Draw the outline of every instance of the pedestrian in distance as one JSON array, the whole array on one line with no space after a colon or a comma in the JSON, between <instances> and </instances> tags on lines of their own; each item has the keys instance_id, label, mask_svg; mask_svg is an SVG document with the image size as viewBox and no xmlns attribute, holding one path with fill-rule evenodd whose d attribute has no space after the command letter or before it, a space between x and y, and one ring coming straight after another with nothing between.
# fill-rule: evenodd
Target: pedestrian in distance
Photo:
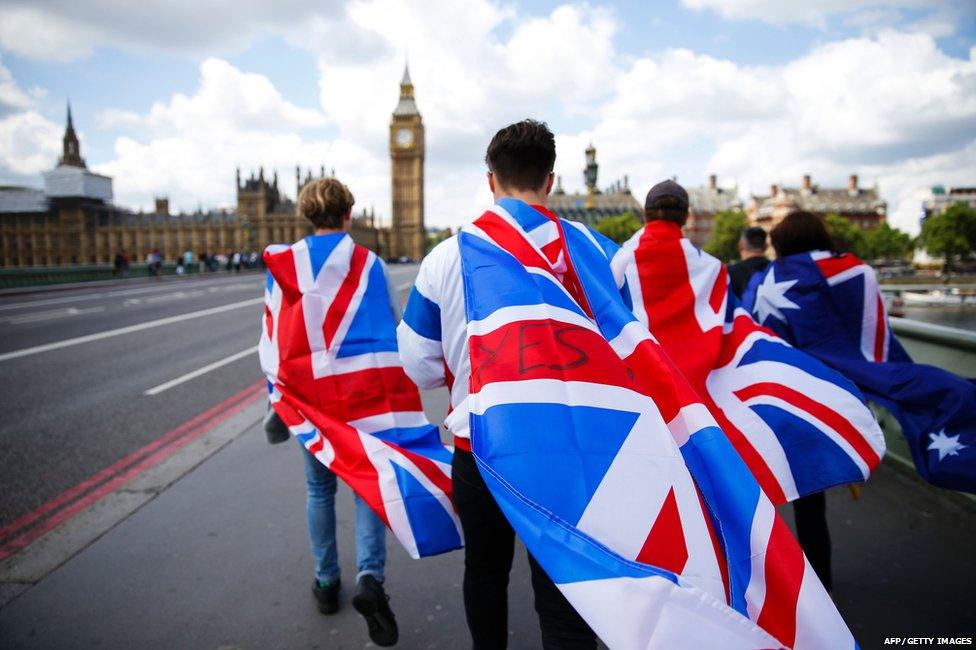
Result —
<instances>
[{"instance_id":1,"label":"pedestrian in distance","mask_svg":"<svg viewBox=\"0 0 976 650\"><path fill-rule=\"evenodd\" d=\"M148 273L151 277L155 277L157 280L161 278L162 256L158 249L153 249L146 257Z\"/></svg>"},{"instance_id":2,"label":"pedestrian in distance","mask_svg":"<svg viewBox=\"0 0 976 650\"><path fill-rule=\"evenodd\" d=\"M740 261L730 265L728 269L730 280L730 288L737 298L741 299L750 279L755 274L763 271L769 266L769 261L765 254L767 243L767 235L765 230L759 227L752 226L744 229L738 243L738 249L740 256Z\"/></svg>"},{"instance_id":3,"label":"pedestrian in distance","mask_svg":"<svg viewBox=\"0 0 976 650\"><path fill-rule=\"evenodd\" d=\"M505 648L508 640L508 605L507 592L514 553L515 532L488 488L472 453L469 425L469 382L471 371L466 334L465 297L458 234L437 245L422 261L398 334L401 357L408 374L423 390L446 386L451 394L451 411L444 424L454 435L455 448L452 465L453 498L465 536L463 594L466 619L475 649ZM546 220L558 218L544 207L554 179L555 145L553 135L544 123L527 120L500 129L487 147L488 183L496 201L510 199L517 208L532 211ZM528 556L544 648L596 648L595 635L532 555Z\"/></svg>"}]
</instances>

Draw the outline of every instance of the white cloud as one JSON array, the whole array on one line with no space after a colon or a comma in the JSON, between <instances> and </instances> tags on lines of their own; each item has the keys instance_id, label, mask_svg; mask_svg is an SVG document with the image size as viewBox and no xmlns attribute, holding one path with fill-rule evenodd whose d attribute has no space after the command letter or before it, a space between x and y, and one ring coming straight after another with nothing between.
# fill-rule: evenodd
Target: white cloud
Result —
<instances>
[{"instance_id":1,"label":"white cloud","mask_svg":"<svg viewBox=\"0 0 976 650\"><path fill-rule=\"evenodd\" d=\"M952 58L939 50L929 35L889 32L826 44L783 66L744 66L681 49L637 59L618 77L615 94L596 111L597 120L583 131L559 134L557 168L568 190L581 187L582 150L591 140L598 148L601 184L628 174L638 199L653 183L673 175L691 186L703 182L709 173L717 173L723 184L738 182L745 198L749 191L765 193L772 182L798 186L804 173L825 186L846 184L849 173L859 174L862 184L877 183L888 202L891 221L902 229L917 230L918 190L934 183L972 183L976 170L976 58L976 47L967 59Z\"/></svg>"},{"instance_id":2,"label":"white cloud","mask_svg":"<svg viewBox=\"0 0 976 650\"><path fill-rule=\"evenodd\" d=\"M31 95L20 88L10 71L3 64L2 57L0 57L0 117L11 110L25 110L34 106L34 99Z\"/></svg>"},{"instance_id":3,"label":"white cloud","mask_svg":"<svg viewBox=\"0 0 976 650\"><path fill-rule=\"evenodd\" d=\"M114 176L119 203L146 207L154 194L168 193L177 207L233 203L233 167L277 169L291 194L294 164L335 167L363 205L375 205L380 216L389 218L390 188L387 132L407 47L419 106L427 128L426 213L429 226L457 225L475 217L488 199L482 155L492 134L500 125L529 116L547 120L557 133L557 170L569 192L582 187L583 148L591 141L598 147L601 185L627 174L638 197L655 181L676 174L683 183L696 184L717 172L721 181L765 191L771 181L797 184L805 172L823 184L843 184L850 172L881 186L897 226L913 228L917 188L936 182L972 182L976 169L971 155L976 141L976 47L965 60L945 55L928 34L887 31L819 45L785 66L746 66L680 48L634 59L615 51L619 18L613 11L588 5L563 5L542 16L523 15L518 9L486 0L431 0L422 14L409 0L355 0L341 11L306 18L289 33L292 45L302 43L317 56L320 107L300 107L286 100L270 78L240 70L219 57L201 63L199 87L191 94L174 94L144 113L106 109L97 116L99 124L129 134L116 140L113 160L96 167ZM38 170L44 157L53 164L60 130L24 104L26 95L0 65L0 98L5 87L21 113L0 123L0 163L9 169ZM866 24L878 20L882 10L868 1L859 6ZM832 16L831 3L805 3L809 15ZM729 12L758 11L758 1L730 6Z\"/></svg>"},{"instance_id":4,"label":"white cloud","mask_svg":"<svg viewBox=\"0 0 976 650\"><path fill-rule=\"evenodd\" d=\"M325 116L316 110L299 107L285 100L269 79L264 75L242 72L222 59L208 58L200 66L200 87L192 97L176 92L167 104L155 103L143 121L154 132L176 132L187 135L203 132L224 131L231 133L238 131L285 131L298 128L319 127L325 125Z\"/></svg>"},{"instance_id":5,"label":"white cloud","mask_svg":"<svg viewBox=\"0 0 976 650\"><path fill-rule=\"evenodd\" d=\"M826 29L830 18L841 17L847 26L860 28L869 33L894 25L940 37L954 34L958 26L976 17L976 12L970 0L794 0L788 3L777 0L681 0L681 4L690 9L715 11L724 18L735 20L757 20L777 25L800 23Z\"/></svg>"},{"instance_id":6,"label":"white cloud","mask_svg":"<svg viewBox=\"0 0 976 650\"><path fill-rule=\"evenodd\" d=\"M0 58L0 169L19 176L36 174L51 167L60 150L61 127L42 116L37 110L37 100L44 96L44 89L34 88L25 92Z\"/></svg>"},{"instance_id":7,"label":"white cloud","mask_svg":"<svg viewBox=\"0 0 976 650\"><path fill-rule=\"evenodd\" d=\"M170 192L173 205L191 207L198 202L233 202L233 186L228 182L234 166L289 169L287 187L291 189L291 171L296 163L316 167L323 161L349 183L362 205L375 205L382 217L389 217L390 191L387 129L396 100L403 62L402 45L407 42L418 102L427 127L427 215L430 224L447 224L470 218L485 198L482 156L491 132L505 123L552 106L579 112L613 89L613 18L607 11L566 5L548 16L516 22L514 10L486 1L461 4L445 0L427 5L424 14L403 0L365 0L350 5L347 14L310 20L289 36L292 43L301 43L318 54L321 112L288 104L266 76L243 73L221 59L210 58L202 64L200 86L192 95L176 94L143 114L109 109L97 116L101 126L127 129L130 137L117 139L114 160L98 168L115 176L118 202L147 206L153 193ZM337 56L336 36L343 36L350 47L361 37L370 48L356 56ZM542 59L551 67L529 79L522 73L537 67ZM548 42L578 43L582 48L558 48L551 54ZM497 34L502 25L512 28L506 39ZM326 139L323 125L336 132Z\"/></svg>"},{"instance_id":8,"label":"white cloud","mask_svg":"<svg viewBox=\"0 0 976 650\"><path fill-rule=\"evenodd\" d=\"M0 120L0 166L16 174L22 175L35 174L50 169L60 153L61 145L62 126L50 121L33 109L8 115Z\"/></svg>"},{"instance_id":9,"label":"white cloud","mask_svg":"<svg viewBox=\"0 0 976 650\"><path fill-rule=\"evenodd\" d=\"M58 61L69 61L89 54L93 46L103 38L102 31L86 24L75 22L65 16L33 6L8 6L0 7L0 47L16 54L38 59Z\"/></svg>"},{"instance_id":10,"label":"white cloud","mask_svg":"<svg viewBox=\"0 0 976 650\"><path fill-rule=\"evenodd\" d=\"M950 58L938 50L930 36L888 33L872 38L861 38L826 44L778 70L784 95L779 114L745 124L742 129L717 140L706 167L721 174L747 179L756 193L766 193L771 182L798 185L803 174L810 173L822 184L842 184L849 173L857 173L865 183L876 181L889 204L890 219L897 227L917 231L918 204L915 195L918 189L935 183L971 183L976 174L976 158L969 154L976 148L976 47L967 60Z\"/></svg>"},{"instance_id":11,"label":"white cloud","mask_svg":"<svg viewBox=\"0 0 976 650\"><path fill-rule=\"evenodd\" d=\"M427 222L432 225L454 225L474 217L486 199L483 159L485 148L493 132L507 123L530 116L551 121L589 117L614 91L620 71L614 44L617 27L614 15L605 9L581 5L564 5L541 17L522 16L510 7L483 0L461 3L445 0L427 2L423 13L404 0L365 0L349 5L346 21L360 29L369 30L388 44L390 53L409 48L410 69L419 107L427 129ZM338 60L325 54L319 57L321 104L344 136L362 143L375 157L377 165L388 169L387 131L403 67L403 54L362 61ZM383 214L389 214L389 179L374 197Z\"/></svg>"},{"instance_id":12,"label":"white cloud","mask_svg":"<svg viewBox=\"0 0 976 650\"><path fill-rule=\"evenodd\" d=\"M132 2L128 0L96 0L92 2L76 2L69 0L7 0L0 9L0 47L20 55L43 60L67 61L87 56L95 47L109 45L140 51L151 50L188 53L196 56L219 52L230 52L245 48L255 37L265 34L287 35L304 25L314 13L342 15L343 0L327 0L311 3L300 0L280 0L273 2L258 0L169 0L165 2Z\"/></svg>"},{"instance_id":13,"label":"white cloud","mask_svg":"<svg viewBox=\"0 0 976 650\"><path fill-rule=\"evenodd\" d=\"M815 150L821 148L836 157L859 159L906 157L933 153L976 136L976 48L968 60L953 59L940 51L928 35L886 32L874 39L860 38L825 44L784 69L784 79L790 98L790 110L800 136Z\"/></svg>"},{"instance_id":14,"label":"white cloud","mask_svg":"<svg viewBox=\"0 0 976 650\"><path fill-rule=\"evenodd\" d=\"M127 136L116 139L114 160L97 166L97 170L115 177L116 201L124 205L147 206L154 194L168 193L175 207L188 209L198 205L232 205L234 200L233 169L241 165L245 174L264 165L269 180L275 168L282 172L281 185L289 194L294 195L293 171L296 164L317 166L327 160L336 165L345 164L357 170L368 166L361 163L367 157L361 147L340 138L334 141L305 137L305 132L325 126L326 118L320 111L297 106L285 100L269 79L262 75L243 72L221 59L209 58L200 65L200 87L191 95L176 93L167 102L154 104L147 114L113 110L99 114L100 124L139 129L144 141Z\"/></svg>"}]
</instances>

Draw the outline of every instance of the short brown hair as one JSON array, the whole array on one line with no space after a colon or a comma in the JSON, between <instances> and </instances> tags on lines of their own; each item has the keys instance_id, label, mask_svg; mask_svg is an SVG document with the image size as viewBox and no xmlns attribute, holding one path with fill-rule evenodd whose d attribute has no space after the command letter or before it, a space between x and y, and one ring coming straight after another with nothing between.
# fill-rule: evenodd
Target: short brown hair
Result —
<instances>
[{"instance_id":1,"label":"short brown hair","mask_svg":"<svg viewBox=\"0 0 976 650\"><path fill-rule=\"evenodd\" d=\"M497 132L489 144L485 159L489 169L502 187L528 191L537 190L545 185L548 176L552 173L556 156L554 136L545 123L530 119L508 125Z\"/></svg>"},{"instance_id":2,"label":"short brown hair","mask_svg":"<svg viewBox=\"0 0 976 650\"><path fill-rule=\"evenodd\" d=\"M346 185L334 178L324 178L309 182L301 191L298 198L298 207L300 214L310 221L318 229L325 229L342 228L343 220L355 203L354 197Z\"/></svg>"},{"instance_id":3,"label":"short brown hair","mask_svg":"<svg viewBox=\"0 0 976 650\"><path fill-rule=\"evenodd\" d=\"M789 214L776 226L770 231L770 240L778 258L795 254L817 250L836 252L837 248L827 230L823 219L813 214L803 211L794 211Z\"/></svg>"}]
</instances>

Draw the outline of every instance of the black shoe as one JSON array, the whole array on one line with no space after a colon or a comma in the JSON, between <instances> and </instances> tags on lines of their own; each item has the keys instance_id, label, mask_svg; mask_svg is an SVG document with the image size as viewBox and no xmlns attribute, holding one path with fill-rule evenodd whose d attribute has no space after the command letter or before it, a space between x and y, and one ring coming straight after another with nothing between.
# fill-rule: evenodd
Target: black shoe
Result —
<instances>
[{"instance_id":1,"label":"black shoe","mask_svg":"<svg viewBox=\"0 0 976 650\"><path fill-rule=\"evenodd\" d=\"M359 579L352 601L352 607L366 619L370 639L379 646L391 646L397 643L398 637L398 629L395 617L388 603L390 597L385 594L382 584L371 575L368 574Z\"/></svg>"},{"instance_id":2,"label":"black shoe","mask_svg":"<svg viewBox=\"0 0 976 650\"><path fill-rule=\"evenodd\" d=\"M318 580L313 580L312 592L317 602L319 612L324 615L333 614L339 610L339 604L338 598L340 587L340 582L338 579L334 584L324 587L319 586Z\"/></svg>"}]
</instances>

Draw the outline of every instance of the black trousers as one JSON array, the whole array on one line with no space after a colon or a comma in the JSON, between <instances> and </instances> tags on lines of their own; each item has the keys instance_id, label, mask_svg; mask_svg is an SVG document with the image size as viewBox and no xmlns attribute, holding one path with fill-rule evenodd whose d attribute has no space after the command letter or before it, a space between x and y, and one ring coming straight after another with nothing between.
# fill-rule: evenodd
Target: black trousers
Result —
<instances>
[{"instance_id":1,"label":"black trousers","mask_svg":"<svg viewBox=\"0 0 976 650\"><path fill-rule=\"evenodd\" d=\"M474 650L493 650L506 648L508 639L508 606L507 591L514 553L514 532L492 496L479 472L472 453L456 448L452 464L454 500L465 537L465 565L463 590L466 618L472 637ZM536 611L539 617L544 649L596 649L595 634L569 603L530 553L528 557L530 566Z\"/></svg>"},{"instance_id":2,"label":"black trousers","mask_svg":"<svg viewBox=\"0 0 976 650\"><path fill-rule=\"evenodd\" d=\"M826 500L824 492L819 492L794 500L793 504L798 541L812 567L828 591L832 591L831 558L831 543L826 518Z\"/></svg>"}]
</instances>

